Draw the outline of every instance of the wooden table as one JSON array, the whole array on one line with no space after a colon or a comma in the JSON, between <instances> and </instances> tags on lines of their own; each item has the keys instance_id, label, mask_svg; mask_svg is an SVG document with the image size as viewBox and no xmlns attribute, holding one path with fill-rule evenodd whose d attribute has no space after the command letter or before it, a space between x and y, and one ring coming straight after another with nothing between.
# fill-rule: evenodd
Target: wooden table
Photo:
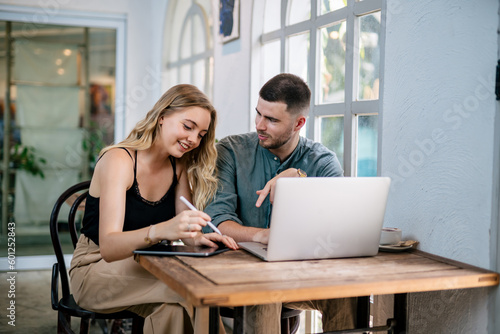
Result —
<instances>
[{"instance_id":1,"label":"wooden table","mask_svg":"<svg viewBox=\"0 0 500 334\"><path fill-rule=\"evenodd\" d=\"M218 308L222 306L242 307L248 305L309 300L391 294L395 294L395 324L394 333L402 333L407 331L407 320L406 303L407 293L494 286L499 284L499 274L494 272L416 250L397 253L381 253L373 257L279 262L265 262L242 250L230 251L207 258L181 257L136 256L136 260L145 268L169 286L196 307L210 307L211 331L218 329ZM240 330L240 321L235 326L235 333ZM239 314L244 314L244 308L237 308Z\"/></svg>"}]
</instances>

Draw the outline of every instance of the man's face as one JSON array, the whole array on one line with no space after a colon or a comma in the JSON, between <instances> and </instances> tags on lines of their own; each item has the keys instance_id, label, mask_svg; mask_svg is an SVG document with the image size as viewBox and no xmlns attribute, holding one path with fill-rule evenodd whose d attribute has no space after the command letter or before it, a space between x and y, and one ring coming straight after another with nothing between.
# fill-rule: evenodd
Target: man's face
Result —
<instances>
[{"instance_id":1,"label":"man's face","mask_svg":"<svg viewBox=\"0 0 500 334\"><path fill-rule=\"evenodd\" d=\"M274 149L278 149L290 141L292 137L294 126L294 122L291 115L286 111L287 105L281 102L268 102L259 97L259 100L256 109L257 114L255 120L256 130L258 134L259 144L264 148L272 150Z\"/></svg>"}]
</instances>

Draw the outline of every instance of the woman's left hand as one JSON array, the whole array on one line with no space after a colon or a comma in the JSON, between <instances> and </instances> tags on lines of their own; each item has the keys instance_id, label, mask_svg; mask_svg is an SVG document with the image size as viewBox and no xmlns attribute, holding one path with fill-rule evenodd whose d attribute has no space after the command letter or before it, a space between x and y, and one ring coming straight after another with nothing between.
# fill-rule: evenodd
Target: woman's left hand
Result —
<instances>
[{"instance_id":1,"label":"woman's left hand","mask_svg":"<svg viewBox=\"0 0 500 334\"><path fill-rule=\"evenodd\" d=\"M213 242L221 242L229 248L234 250L239 249L238 245L234 239L226 235L222 236L216 233L208 233L206 234L200 234L194 238L194 244L197 246L218 247L216 246L218 245Z\"/></svg>"}]
</instances>

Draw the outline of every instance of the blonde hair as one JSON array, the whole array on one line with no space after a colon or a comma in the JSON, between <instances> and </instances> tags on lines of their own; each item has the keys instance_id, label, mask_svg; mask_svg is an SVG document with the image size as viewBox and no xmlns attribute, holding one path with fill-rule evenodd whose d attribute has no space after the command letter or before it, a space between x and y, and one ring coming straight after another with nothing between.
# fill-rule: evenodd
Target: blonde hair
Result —
<instances>
[{"instance_id":1,"label":"blonde hair","mask_svg":"<svg viewBox=\"0 0 500 334\"><path fill-rule=\"evenodd\" d=\"M217 118L216 111L206 95L193 85L183 84L179 84L169 89L156 103L143 120L139 121L126 139L117 144L106 147L100 152L100 156L111 149L119 147L123 147L134 150L144 150L150 148L157 138L160 128L159 120L164 116L174 113L188 107L200 107L210 112L211 119L208 131L204 136L197 148L184 154L180 160L187 166L187 174L189 183L192 191L194 205L202 211L209 201L213 199L217 187L216 170L216 164L217 152L215 146L215 130Z\"/></svg>"}]
</instances>

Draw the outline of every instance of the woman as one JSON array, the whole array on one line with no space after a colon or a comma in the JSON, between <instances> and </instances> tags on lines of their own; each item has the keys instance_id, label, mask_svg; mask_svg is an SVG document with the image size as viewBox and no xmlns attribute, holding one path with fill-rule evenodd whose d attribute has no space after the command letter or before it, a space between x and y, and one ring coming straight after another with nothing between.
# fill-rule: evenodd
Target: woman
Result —
<instances>
[{"instance_id":1,"label":"woman","mask_svg":"<svg viewBox=\"0 0 500 334\"><path fill-rule=\"evenodd\" d=\"M145 317L144 333L189 333L195 325L194 309L182 298L146 271L132 259L133 251L161 241L182 239L186 244L215 246L214 241L220 241L234 250L237 246L233 239L213 233L202 235L201 230L211 218L201 211L190 211L178 198L183 195L201 210L214 195L217 183L214 173L216 160L215 139L216 112L206 96L192 85L177 85L164 94L142 121L138 122L127 138L119 144L106 147L101 153L92 178L86 203L82 232L71 263L70 275L72 292L77 303L87 309L104 313L127 309Z\"/></svg>"}]
</instances>

